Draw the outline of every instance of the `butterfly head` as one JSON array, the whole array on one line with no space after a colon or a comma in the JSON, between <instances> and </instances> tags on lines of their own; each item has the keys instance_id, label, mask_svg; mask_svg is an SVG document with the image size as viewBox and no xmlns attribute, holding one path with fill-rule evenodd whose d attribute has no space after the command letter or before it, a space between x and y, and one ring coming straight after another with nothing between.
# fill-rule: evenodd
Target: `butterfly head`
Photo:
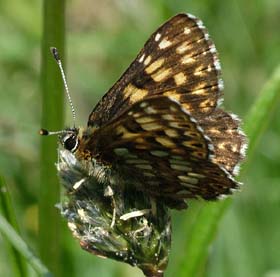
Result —
<instances>
[{"instance_id":1,"label":"butterfly head","mask_svg":"<svg viewBox=\"0 0 280 277\"><path fill-rule=\"evenodd\" d=\"M76 151L79 145L79 129L74 127L75 128L68 128L64 130L53 132L51 132L45 129L41 129L39 133L40 133L40 135L48 136L49 135L58 135L59 137L59 141L63 148L72 152L73 153Z\"/></svg>"},{"instance_id":2,"label":"butterfly head","mask_svg":"<svg viewBox=\"0 0 280 277\"><path fill-rule=\"evenodd\" d=\"M70 129L66 129L59 137L59 140L61 144L65 149L70 151L74 153L77 149L79 145L79 141L78 134L79 130L76 128L68 128Z\"/></svg>"}]
</instances>

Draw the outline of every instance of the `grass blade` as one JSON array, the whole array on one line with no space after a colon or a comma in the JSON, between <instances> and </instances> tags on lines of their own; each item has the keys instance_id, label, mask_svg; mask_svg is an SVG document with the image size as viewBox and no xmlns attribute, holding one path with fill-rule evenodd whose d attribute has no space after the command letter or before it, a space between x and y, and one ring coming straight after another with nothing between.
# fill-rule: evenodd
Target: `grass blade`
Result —
<instances>
[{"instance_id":1,"label":"grass blade","mask_svg":"<svg viewBox=\"0 0 280 277\"><path fill-rule=\"evenodd\" d=\"M12 206L11 198L7 187L4 179L1 175L0 178L0 208L3 214L7 220L16 231L19 232L19 229L13 207ZM11 255L13 259L14 266L10 267L14 269L15 276L20 276L24 277L27 276L27 268L25 260L24 260L22 255L11 245L10 249Z\"/></svg>"},{"instance_id":2,"label":"grass blade","mask_svg":"<svg viewBox=\"0 0 280 277\"><path fill-rule=\"evenodd\" d=\"M56 63L50 53L50 47L54 46L58 48L62 60L64 60L65 24L65 1L45 0L43 6L43 14L44 18L43 23L42 56L41 72L42 92L42 127L52 130L60 130L63 125L63 110L64 96L62 80ZM57 175L55 167L57 142L57 137L42 137L41 144L41 175L39 205L39 246L41 259L48 266L55 276L61 276L61 267L60 254L61 250L60 237L60 225L61 219L58 211L54 206L59 200L59 185L57 179Z\"/></svg>"},{"instance_id":3,"label":"grass blade","mask_svg":"<svg viewBox=\"0 0 280 277\"><path fill-rule=\"evenodd\" d=\"M3 234L18 252L21 253L34 269L40 276L44 276L48 277L52 276L52 275L41 261L34 254L24 241L2 215L0 215L0 230Z\"/></svg>"},{"instance_id":4,"label":"grass blade","mask_svg":"<svg viewBox=\"0 0 280 277\"><path fill-rule=\"evenodd\" d=\"M200 271L200 267L206 259L208 251L208 248L214 237L220 220L227 208L233 200L229 198L221 202L208 203L203 206L199 212L194 224L191 229L188 244L184 249L187 249L187 253L178 269L178 274L175 275L187 277L198 276ZM244 167L243 166L242 175L246 171L250 163L253 152L259 139L267 126L277 104L279 104L280 96L280 65L275 71L270 80L265 85L258 98L252 107L246 118L244 128L250 142L248 150L248 158Z\"/></svg>"}]
</instances>

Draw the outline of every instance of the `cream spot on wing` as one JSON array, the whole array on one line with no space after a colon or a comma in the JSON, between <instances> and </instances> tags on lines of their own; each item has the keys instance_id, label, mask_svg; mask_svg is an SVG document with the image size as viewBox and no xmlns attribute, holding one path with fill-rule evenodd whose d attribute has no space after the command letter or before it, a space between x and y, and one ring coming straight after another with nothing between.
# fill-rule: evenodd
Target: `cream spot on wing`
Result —
<instances>
[{"instance_id":1,"label":"cream spot on wing","mask_svg":"<svg viewBox=\"0 0 280 277\"><path fill-rule=\"evenodd\" d=\"M191 177L201 178L205 178L205 175L197 173L191 172L190 172L187 174Z\"/></svg>"},{"instance_id":2,"label":"cream spot on wing","mask_svg":"<svg viewBox=\"0 0 280 277\"><path fill-rule=\"evenodd\" d=\"M160 42L159 47L160 49L164 49L168 47L172 44L172 42L166 39L164 39Z\"/></svg>"},{"instance_id":3,"label":"cream spot on wing","mask_svg":"<svg viewBox=\"0 0 280 277\"><path fill-rule=\"evenodd\" d=\"M200 66L196 68L194 74L196 76L201 76L206 73L203 71L203 66Z\"/></svg>"},{"instance_id":4,"label":"cream spot on wing","mask_svg":"<svg viewBox=\"0 0 280 277\"><path fill-rule=\"evenodd\" d=\"M175 146L174 142L171 140L165 137L156 137L155 140L165 147L166 147L170 148Z\"/></svg>"},{"instance_id":5,"label":"cream spot on wing","mask_svg":"<svg viewBox=\"0 0 280 277\"><path fill-rule=\"evenodd\" d=\"M144 64L145 65L147 66L151 61L151 59L152 59L150 55L145 59Z\"/></svg>"},{"instance_id":6,"label":"cream spot on wing","mask_svg":"<svg viewBox=\"0 0 280 277\"><path fill-rule=\"evenodd\" d=\"M131 84L128 84L126 88L124 90L124 95L127 99L128 97L132 103L136 102L144 98L148 93L148 91L144 89L140 89Z\"/></svg>"},{"instance_id":7,"label":"cream spot on wing","mask_svg":"<svg viewBox=\"0 0 280 277\"><path fill-rule=\"evenodd\" d=\"M222 150L225 150L225 143L223 142L218 144L217 143L217 147Z\"/></svg>"},{"instance_id":8,"label":"cream spot on wing","mask_svg":"<svg viewBox=\"0 0 280 277\"><path fill-rule=\"evenodd\" d=\"M135 139L135 142L141 144L145 143L145 139L141 137L139 137Z\"/></svg>"},{"instance_id":9,"label":"cream spot on wing","mask_svg":"<svg viewBox=\"0 0 280 277\"><path fill-rule=\"evenodd\" d=\"M206 112L212 109L210 108L214 106L215 106L215 102L214 101L210 99L206 99L206 100L201 102L199 105L199 107L204 109L205 112L206 110Z\"/></svg>"},{"instance_id":10,"label":"cream spot on wing","mask_svg":"<svg viewBox=\"0 0 280 277\"><path fill-rule=\"evenodd\" d=\"M145 54L144 54L140 57L139 62L142 63L145 57Z\"/></svg>"},{"instance_id":11,"label":"cream spot on wing","mask_svg":"<svg viewBox=\"0 0 280 277\"><path fill-rule=\"evenodd\" d=\"M129 154L129 152L127 148L115 148L114 151L115 154L119 156L124 156L128 154Z\"/></svg>"},{"instance_id":12,"label":"cream spot on wing","mask_svg":"<svg viewBox=\"0 0 280 277\"><path fill-rule=\"evenodd\" d=\"M182 155L182 156L186 155L186 151L184 149L180 148L175 148L171 149L171 152L176 155Z\"/></svg>"},{"instance_id":13,"label":"cream spot on wing","mask_svg":"<svg viewBox=\"0 0 280 277\"><path fill-rule=\"evenodd\" d=\"M154 121L154 119L150 117L146 116L148 117L140 117L135 119L136 122L140 124L145 123L149 123Z\"/></svg>"},{"instance_id":14,"label":"cream spot on wing","mask_svg":"<svg viewBox=\"0 0 280 277\"><path fill-rule=\"evenodd\" d=\"M146 68L145 70L147 74L150 74L156 70L161 67L164 62L164 60L166 59L163 58L159 59L155 61Z\"/></svg>"},{"instance_id":15,"label":"cream spot on wing","mask_svg":"<svg viewBox=\"0 0 280 277\"><path fill-rule=\"evenodd\" d=\"M136 144L135 147L137 149L145 150L149 149L149 145L141 143L142 144Z\"/></svg>"},{"instance_id":16,"label":"cream spot on wing","mask_svg":"<svg viewBox=\"0 0 280 277\"><path fill-rule=\"evenodd\" d=\"M182 105L186 111L190 111L192 108L192 106L190 104L184 103Z\"/></svg>"},{"instance_id":17,"label":"cream spot on wing","mask_svg":"<svg viewBox=\"0 0 280 277\"><path fill-rule=\"evenodd\" d=\"M170 167L175 170L181 171L185 171L187 172L192 170L192 168L184 166L185 165L176 164L172 164L174 163L170 164Z\"/></svg>"},{"instance_id":18,"label":"cream spot on wing","mask_svg":"<svg viewBox=\"0 0 280 277\"><path fill-rule=\"evenodd\" d=\"M137 164L134 166L140 169L147 169L151 170L154 168L149 164Z\"/></svg>"},{"instance_id":19,"label":"cream spot on wing","mask_svg":"<svg viewBox=\"0 0 280 277\"><path fill-rule=\"evenodd\" d=\"M162 126L155 123L144 123L146 124L141 124L141 128L147 131L151 131L164 129L163 128Z\"/></svg>"},{"instance_id":20,"label":"cream spot on wing","mask_svg":"<svg viewBox=\"0 0 280 277\"><path fill-rule=\"evenodd\" d=\"M190 28L186 27L184 29L184 34L189 34L191 32Z\"/></svg>"},{"instance_id":21,"label":"cream spot on wing","mask_svg":"<svg viewBox=\"0 0 280 277\"><path fill-rule=\"evenodd\" d=\"M199 89L195 90L196 89L192 90L191 94L192 92L192 94L201 95L207 94L207 90L205 89Z\"/></svg>"},{"instance_id":22,"label":"cream spot on wing","mask_svg":"<svg viewBox=\"0 0 280 277\"><path fill-rule=\"evenodd\" d=\"M161 34L159 33L157 33L155 37L155 41L159 41L160 37L161 39Z\"/></svg>"},{"instance_id":23,"label":"cream spot on wing","mask_svg":"<svg viewBox=\"0 0 280 277\"><path fill-rule=\"evenodd\" d=\"M176 48L176 53L178 54L182 54L186 52L190 47L189 42L186 41L184 42Z\"/></svg>"},{"instance_id":24,"label":"cream spot on wing","mask_svg":"<svg viewBox=\"0 0 280 277\"><path fill-rule=\"evenodd\" d=\"M194 185L198 183L199 181L199 180L195 178L182 175L178 176L178 177L180 180L189 184L193 184Z\"/></svg>"},{"instance_id":25,"label":"cream spot on wing","mask_svg":"<svg viewBox=\"0 0 280 277\"><path fill-rule=\"evenodd\" d=\"M168 96L173 99L177 101L181 100L180 99L180 95L178 94L177 93L174 89L173 91L167 91L163 93L164 96Z\"/></svg>"},{"instance_id":26,"label":"cream spot on wing","mask_svg":"<svg viewBox=\"0 0 280 277\"><path fill-rule=\"evenodd\" d=\"M181 62L184 64L191 64L195 62L195 59L189 56L190 55L186 55L182 57Z\"/></svg>"},{"instance_id":27,"label":"cream spot on wing","mask_svg":"<svg viewBox=\"0 0 280 277\"><path fill-rule=\"evenodd\" d=\"M173 129L164 129L165 134L170 137L179 137L179 135L177 131Z\"/></svg>"},{"instance_id":28,"label":"cream spot on wing","mask_svg":"<svg viewBox=\"0 0 280 277\"><path fill-rule=\"evenodd\" d=\"M154 177L156 176L152 173L147 171L144 171L143 174L145 176L150 177Z\"/></svg>"},{"instance_id":29,"label":"cream spot on wing","mask_svg":"<svg viewBox=\"0 0 280 277\"><path fill-rule=\"evenodd\" d=\"M138 113L132 112L132 116L135 118L138 118L142 116L142 113ZM140 105L142 108L141 104Z\"/></svg>"},{"instance_id":30,"label":"cream spot on wing","mask_svg":"<svg viewBox=\"0 0 280 277\"><path fill-rule=\"evenodd\" d=\"M175 119L174 115L169 114L168 114L161 115L162 118L166 120L175 120Z\"/></svg>"},{"instance_id":31,"label":"cream spot on wing","mask_svg":"<svg viewBox=\"0 0 280 277\"><path fill-rule=\"evenodd\" d=\"M149 106L145 108L144 111L148 114L156 114L157 113L157 109L156 111L153 107Z\"/></svg>"},{"instance_id":32,"label":"cream spot on wing","mask_svg":"<svg viewBox=\"0 0 280 277\"><path fill-rule=\"evenodd\" d=\"M185 189L183 190L179 190L181 191L176 192L176 194L184 197L185 195L186 197L190 195L190 191ZM181 184L184 182L180 182Z\"/></svg>"},{"instance_id":33,"label":"cream spot on wing","mask_svg":"<svg viewBox=\"0 0 280 277\"><path fill-rule=\"evenodd\" d=\"M170 110L173 112L177 112L178 111L177 107L171 106L170 105Z\"/></svg>"},{"instance_id":34,"label":"cream spot on wing","mask_svg":"<svg viewBox=\"0 0 280 277\"><path fill-rule=\"evenodd\" d=\"M199 137L202 135L194 130L188 130L190 131L185 131L184 134L186 136L195 137ZM203 133L203 132L202 128L200 131Z\"/></svg>"},{"instance_id":35,"label":"cream spot on wing","mask_svg":"<svg viewBox=\"0 0 280 277\"><path fill-rule=\"evenodd\" d=\"M220 130L214 128L210 128L209 130L208 128L208 132L212 132L210 133L215 134L217 135L220 134Z\"/></svg>"},{"instance_id":36,"label":"cream spot on wing","mask_svg":"<svg viewBox=\"0 0 280 277\"><path fill-rule=\"evenodd\" d=\"M162 69L159 71L151 75L152 79L157 82L160 82L168 77L171 73L171 69L163 69L165 68Z\"/></svg>"},{"instance_id":37,"label":"cream spot on wing","mask_svg":"<svg viewBox=\"0 0 280 277\"><path fill-rule=\"evenodd\" d=\"M181 185L185 187L192 188L197 188L197 186L195 186L189 183L184 182L180 182Z\"/></svg>"},{"instance_id":38,"label":"cream spot on wing","mask_svg":"<svg viewBox=\"0 0 280 277\"><path fill-rule=\"evenodd\" d=\"M148 106L148 103L146 102L142 102L140 105L141 108L144 108Z\"/></svg>"},{"instance_id":39,"label":"cream spot on wing","mask_svg":"<svg viewBox=\"0 0 280 277\"><path fill-rule=\"evenodd\" d=\"M179 86L185 83L186 83L186 79L187 79L184 73L182 72L179 73L175 75L174 76L174 80L177 86Z\"/></svg>"},{"instance_id":40,"label":"cream spot on wing","mask_svg":"<svg viewBox=\"0 0 280 277\"><path fill-rule=\"evenodd\" d=\"M161 157L165 157L169 155L170 154L164 151L156 150L153 151L150 151L150 153L154 156Z\"/></svg>"},{"instance_id":41,"label":"cream spot on wing","mask_svg":"<svg viewBox=\"0 0 280 277\"><path fill-rule=\"evenodd\" d=\"M237 145L232 145L231 148L233 152L238 152L238 148Z\"/></svg>"},{"instance_id":42,"label":"cream spot on wing","mask_svg":"<svg viewBox=\"0 0 280 277\"><path fill-rule=\"evenodd\" d=\"M181 129L181 126L177 123L179 122L170 122L167 124L171 127Z\"/></svg>"},{"instance_id":43,"label":"cream spot on wing","mask_svg":"<svg viewBox=\"0 0 280 277\"><path fill-rule=\"evenodd\" d=\"M130 132L123 126L118 126L116 129L116 134L122 135L122 138L127 139L135 138L135 137L139 136L139 134L135 134Z\"/></svg>"}]
</instances>

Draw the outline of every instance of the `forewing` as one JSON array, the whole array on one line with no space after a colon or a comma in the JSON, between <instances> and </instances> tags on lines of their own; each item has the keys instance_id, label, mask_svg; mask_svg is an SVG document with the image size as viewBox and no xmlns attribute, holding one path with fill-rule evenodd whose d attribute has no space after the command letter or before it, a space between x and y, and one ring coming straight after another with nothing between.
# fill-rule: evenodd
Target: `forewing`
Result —
<instances>
[{"instance_id":1,"label":"forewing","mask_svg":"<svg viewBox=\"0 0 280 277\"><path fill-rule=\"evenodd\" d=\"M205 199L216 199L219 195L231 193L231 189L236 188L237 184L228 172L214 162L213 145L195 119L178 103L168 97L161 96L147 99L140 101L133 105L120 116L107 125L97 129L84 146L91 151L93 156L105 163L117 166L119 172L125 171L127 178L140 181L140 189L147 192L151 195L158 195L170 200L182 200L186 198L201 197Z\"/></svg>"},{"instance_id":2,"label":"forewing","mask_svg":"<svg viewBox=\"0 0 280 277\"><path fill-rule=\"evenodd\" d=\"M195 117L204 116L211 113L216 107L221 99L221 91L223 87L222 81L220 78L220 64L217 56L216 49L201 21L193 16L188 14L179 14L169 20L153 33L136 58L122 76L97 105L89 117L88 126L101 126L112 119L116 118L126 109L134 103L143 99L156 95L166 95L176 100Z\"/></svg>"}]
</instances>

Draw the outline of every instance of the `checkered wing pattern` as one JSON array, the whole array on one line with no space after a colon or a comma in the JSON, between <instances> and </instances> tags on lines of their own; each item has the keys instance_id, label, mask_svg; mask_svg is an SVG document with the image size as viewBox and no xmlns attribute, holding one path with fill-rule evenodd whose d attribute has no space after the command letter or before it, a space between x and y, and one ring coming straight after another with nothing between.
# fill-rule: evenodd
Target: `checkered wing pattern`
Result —
<instances>
[{"instance_id":1,"label":"checkered wing pattern","mask_svg":"<svg viewBox=\"0 0 280 277\"><path fill-rule=\"evenodd\" d=\"M149 195L160 196L171 206L177 207L183 207L183 199L201 197L205 199L215 199L222 194L230 194L231 190L237 187L237 183L232 179L229 173L213 161L215 157L213 145L195 119L177 102L166 96L159 96L140 101L134 104L119 117L107 125L96 130L87 143L93 151L92 155L99 154L98 159L114 165L127 175L140 180L140 189L149 193Z\"/></svg>"},{"instance_id":2,"label":"checkered wing pattern","mask_svg":"<svg viewBox=\"0 0 280 277\"><path fill-rule=\"evenodd\" d=\"M238 185L231 176L238 174L239 162L245 157L246 141L244 133L239 128L240 122L236 116L225 112L219 108L222 101L223 84L220 75L220 65L215 47L201 21L190 14L179 14L168 21L153 33L136 58L123 75L101 100L90 114L88 124L89 130L94 129L93 134L83 141L80 151L89 153L102 161L118 168L118 172L125 172L128 176L137 178L142 184L141 190L145 190L150 194L165 197L170 206L178 207L183 203L182 199L196 197L201 197L205 199L215 199L222 195L230 194Z\"/></svg>"},{"instance_id":3,"label":"checkered wing pattern","mask_svg":"<svg viewBox=\"0 0 280 277\"><path fill-rule=\"evenodd\" d=\"M184 108L190 112L195 116L204 116L212 112L221 101L221 92L223 88L223 84L220 75L220 64L217 55L216 49L201 21L193 16L188 14L179 14L169 20L153 33L136 58L122 76L97 105L89 117L88 125L100 126L119 115L129 106L138 101L151 96L160 95L166 95L180 102Z\"/></svg>"}]
</instances>

